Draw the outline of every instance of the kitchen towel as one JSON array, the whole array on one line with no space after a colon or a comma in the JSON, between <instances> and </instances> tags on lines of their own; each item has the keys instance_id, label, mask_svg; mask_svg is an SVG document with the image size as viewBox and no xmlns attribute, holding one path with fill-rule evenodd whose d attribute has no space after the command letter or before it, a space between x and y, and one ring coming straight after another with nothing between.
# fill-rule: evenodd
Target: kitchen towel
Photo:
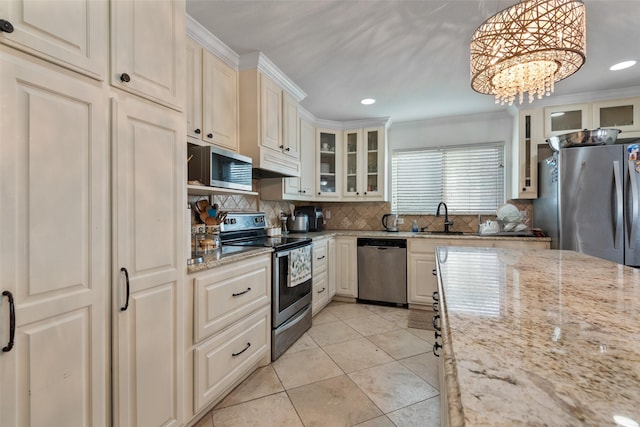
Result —
<instances>
[{"instance_id":1,"label":"kitchen towel","mask_svg":"<svg viewBox=\"0 0 640 427\"><path fill-rule=\"evenodd\" d=\"M291 250L289 256L289 274L288 287L294 287L308 280L312 277L311 244L303 247L294 249Z\"/></svg>"}]
</instances>

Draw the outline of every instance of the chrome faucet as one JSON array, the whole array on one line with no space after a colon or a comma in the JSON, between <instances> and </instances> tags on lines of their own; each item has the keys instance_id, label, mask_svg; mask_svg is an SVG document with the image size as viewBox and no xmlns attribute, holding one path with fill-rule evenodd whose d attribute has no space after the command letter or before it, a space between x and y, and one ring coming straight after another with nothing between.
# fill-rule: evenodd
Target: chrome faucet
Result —
<instances>
[{"instance_id":1,"label":"chrome faucet","mask_svg":"<svg viewBox=\"0 0 640 427\"><path fill-rule=\"evenodd\" d=\"M444 202L440 202L438 205L436 213L436 217L440 217L440 210L441 206L444 206L445 215L444 222L444 232L446 233L450 232L449 227L451 225L453 225L453 221L450 221L448 217L448 210L447 206Z\"/></svg>"}]
</instances>

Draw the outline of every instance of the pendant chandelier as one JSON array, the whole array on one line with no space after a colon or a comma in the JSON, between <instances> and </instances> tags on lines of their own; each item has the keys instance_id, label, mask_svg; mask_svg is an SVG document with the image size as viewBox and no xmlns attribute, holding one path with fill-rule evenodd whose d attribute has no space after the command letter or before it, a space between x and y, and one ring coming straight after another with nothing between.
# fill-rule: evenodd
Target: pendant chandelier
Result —
<instances>
[{"instance_id":1,"label":"pendant chandelier","mask_svg":"<svg viewBox=\"0 0 640 427\"><path fill-rule=\"evenodd\" d=\"M585 23L585 8L582 0L525 0L499 12L485 21L473 34L470 50L471 85L474 90L481 93L495 95L496 103L513 103L517 95L521 104L524 97L524 92L528 92L529 103L533 101L536 94L539 100L545 95L550 95L554 90L554 83L571 75L581 68L586 58Z\"/></svg>"}]
</instances>

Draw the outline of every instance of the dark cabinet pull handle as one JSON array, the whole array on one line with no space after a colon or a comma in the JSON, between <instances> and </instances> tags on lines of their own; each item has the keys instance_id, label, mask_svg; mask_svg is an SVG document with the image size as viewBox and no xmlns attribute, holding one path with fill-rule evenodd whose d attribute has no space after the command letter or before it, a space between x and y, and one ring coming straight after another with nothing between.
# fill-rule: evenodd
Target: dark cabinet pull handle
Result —
<instances>
[{"instance_id":1,"label":"dark cabinet pull handle","mask_svg":"<svg viewBox=\"0 0 640 427\"><path fill-rule=\"evenodd\" d=\"M250 348L251 344L252 343L248 342L243 350L240 351L236 353L232 353L232 357L236 357L248 350Z\"/></svg>"},{"instance_id":2,"label":"dark cabinet pull handle","mask_svg":"<svg viewBox=\"0 0 640 427\"><path fill-rule=\"evenodd\" d=\"M432 298L435 302L439 302L439 298L438 293L439 292L435 291L432 294Z\"/></svg>"},{"instance_id":3,"label":"dark cabinet pull handle","mask_svg":"<svg viewBox=\"0 0 640 427\"><path fill-rule=\"evenodd\" d=\"M322 289L317 291L318 295L319 294L325 291L326 288L322 288Z\"/></svg>"},{"instance_id":4,"label":"dark cabinet pull handle","mask_svg":"<svg viewBox=\"0 0 640 427\"><path fill-rule=\"evenodd\" d=\"M126 289L126 295L125 302L124 306L120 308L120 311L125 311L128 309L130 293L130 284L128 271L126 268L122 267L119 271L124 272L125 277Z\"/></svg>"},{"instance_id":5,"label":"dark cabinet pull handle","mask_svg":"<svg viewBox=\"0 0 640 427\"><path fill-rule=\"evenodd\" d=\"M437 357L439 357L439 354L437 352L438 349L443 347L437 342L436 342L433 347L433 354Z\"/></svg>"},{"instance_id":6,"label":"dark cabinet pull handle","mask_svg":"<svg viewBox=\"0 0 640 427\"><path fill-rule=\"evenodd\" d=\"M432 305L432 308L434 312L438 312L439 310L438 306L438 302L434 302Z\"/></svg>"},{"instance_id":7,"label":"dark cabinet pull handle","mask_svg":"<svg viewBox=\"0 0 640 427\"><path fill-rule=\"evenodd\" d=\"M437 332L439 331L434 331L434 336L436 340L438 339L442 336L441 333Z\"/></svg>"},{"instance_id":8,"label":"dark cabinet pull handle","mask_svg":"<svg viewBox=\"0 0 640 427\"><path fill-rule=\"evenodd\" d=\"M232 296L235 297L245 294L251 291L252 290L249 286L246 290L238 293L233 293Z\"/></svg>"},{"instance_id":9,"label":"dark cabinet pull handle","mask_svg":"<svg viewBox=\"0 0 640 427\"><path fill-rule=\"evenodd\" d=\"M436 276L437 275L436 270L437 269L433 269L432 271L432 275Z\"/></svg>"},{"instance_id":10,"label":"dark cabinet pull handle","mask_svg":"<svg viewBox=\"0 0 640 427\"><path fill-rule=\"evenodd\" d=\"M200 129L196 129L195 128L194 133L199 135L201 132L201 130Z\"/></svg>"},{"instance_id":11,"label":"dark cabinet pull handle","mask_svg":"<svg viewBox=\"0 0 640 427\"><path fill-rule=\"evenodd\" d=\"M437 324L437 319L441 318L440 317L440 315L434 315L432 319L432 324L435 330L437 331L441 331L441 327Z\"/></svg>"},{"instance_id":12,"label":"dark cabinet pull handle","mask_svg":"<svg viewBox=\"0 0 640 427\"><path fill-rule=\"evenodd\" d=\"M321 260L325 258L324 254L323 256L317 258L317 260Z\"/></svg>"},{"instance_id":13,"label":"dark cabinet pull handle","mask_svg":"<svg viewBox=\"0 0 640 427\"><path fill-rule=\"evenodd\" d=\"M8 345L4 347L2 349L3 352L7 352L11 351L14 345L15 331L15 305L13 296L10 291L3 291L2 295L7 297L9 302L10 324L10 333Z\"/></svg>"},{"instance_id":14,"label":"dark cabinet pull handle","mask_svg":"<svg viewBox=\"0 0 640 427\"><path fill-rule=\"evenodd\" d=\"M207 138L213 138L213 134L212 133L208 133L207 136Z\"/></svg>"},{"instance_id":15,"label":"dark cabinet pull handle","mask_svg":"<svg viewBox=\"0 0 640 427\"><path fill-rule=\"evenodd\" d=\"M280 149L284 148L284 145L279 145L279 147Z\"/></svg>"},{"instance_id":16,"label":"dark cabinet pull handle","mask_svg":"<svg viewBox=\"0 0 640 427\"><path fill-rule=\"evenodd\" d=\"M129 75L126 73L122 73L120 77L120 80L125 83L129 83L131 79Z\"/></svg>"},{"instance_id":17,"label":"dark cabinet pull handle","mask_svg":"<svg viewBox=\"0 0 640 427\"><path fill-rule=\"evenodd\" d=\"M0 30L1 32L12 33L14 30L14 28L12 24L8 21L0 19Z\"/></svg>"}]
</instances>

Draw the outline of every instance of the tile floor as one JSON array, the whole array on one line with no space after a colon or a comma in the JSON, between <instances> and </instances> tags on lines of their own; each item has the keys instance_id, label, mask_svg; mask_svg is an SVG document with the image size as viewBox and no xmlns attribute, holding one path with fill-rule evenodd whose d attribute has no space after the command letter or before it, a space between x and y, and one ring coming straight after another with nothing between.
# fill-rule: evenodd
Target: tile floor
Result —
<instances>
[{"instance_id":1,"label":"tile floor","mask_svg":"<svg viewBox=\"0 0 640 427\"><path fill-rule=\"evenodd\" d=\"M432 353L433 331L407 328L408 310L382 306L333 302L313 318L313 326L275 362L257 370L241 384L198 423L196 427L292 426L319 427L350 426L373 427L432 427L440 426L440 407L438 385L438 360Z\"/></svg>"}]
</instances>

